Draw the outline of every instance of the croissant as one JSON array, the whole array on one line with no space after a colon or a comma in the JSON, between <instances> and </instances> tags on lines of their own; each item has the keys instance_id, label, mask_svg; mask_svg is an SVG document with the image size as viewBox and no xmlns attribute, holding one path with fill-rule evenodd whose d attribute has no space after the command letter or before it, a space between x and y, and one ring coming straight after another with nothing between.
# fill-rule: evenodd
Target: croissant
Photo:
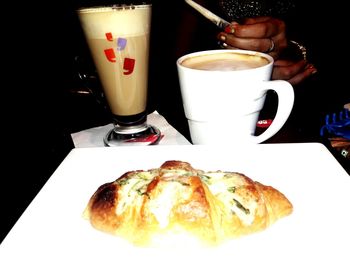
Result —
<instances>
[{"instance_id":1,"label":"croissant","mask_svg":"<svg viewBox=\"0 0 350 263\"><path fill-rule=\"evenodd\" d=\"M101 185L91 197L83 213L84 217L89 220L93 227L99 230L122 237L139 246L148 246L154 243L155 239L161 237L189 236L204 244L217 245L226 240L263 230L279 219L292 213L293 206L286 196L274 188L254 181L242 173L221 171L205 171L193 168L188 162L171 160L165 162L158 168L147 170L141 170L129 171L114 181Z\"/></svg>"}]
</instances>

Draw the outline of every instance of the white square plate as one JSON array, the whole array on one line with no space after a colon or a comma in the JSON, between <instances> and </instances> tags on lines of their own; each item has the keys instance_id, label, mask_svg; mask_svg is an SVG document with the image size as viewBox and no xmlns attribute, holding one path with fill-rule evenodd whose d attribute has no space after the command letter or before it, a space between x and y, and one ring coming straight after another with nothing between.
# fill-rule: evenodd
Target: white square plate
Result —
<instances>
[{"instance_id":1,"label":"white square plate","mask_svg":"<svg viewBox=\"0 0 350 263\"><path fill-rule=\"evenodd\" d=\"M350 226L350 177L325 147L317 143L302 143L300 144L262 144L246 148L211 147L207 146L159 146L104 148L77 148L72 150L44 186L0 245L0 262L138 262L211 262L219 260L230 262L349 262ZM241 172L253 179L276 188L286 195L293 204L294 210L290 216L281 219L264 231L230 241L216 248L194 249L181 246L165 249L135 247L117 237L101 232L93 228L88 221L82 218L82 213L90 197L101 184L112 181L127 171L139 169L145 170L158 167L166 160L180 160L190 162L194 168L206 170L223 170Z\"/></svg>"}]
</instances>

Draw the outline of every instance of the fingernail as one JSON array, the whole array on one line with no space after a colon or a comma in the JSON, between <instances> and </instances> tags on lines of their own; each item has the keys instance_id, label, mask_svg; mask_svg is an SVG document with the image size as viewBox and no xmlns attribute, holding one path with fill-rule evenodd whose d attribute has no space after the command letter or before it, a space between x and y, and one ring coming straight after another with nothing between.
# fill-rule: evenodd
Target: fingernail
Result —
<instances>
[{"instance_id":1,"label":"fingernail","mask_svg":"<svg viewBox=\"0 0 350 263\"><path fill-rule=\"evenodd\" d=\"M224 32L225 30L225 33L231 34L235 32L235 30L233 26L234 25L228 25L227 27L226 25Z\"/></svg>"},{"instance_id":2,"label":"fingernail","mask_svg":"<svg viewBox=\"0 0 350 263\"><path fill-rule=\"evenodd\" d=\"M226 36L224 35L220 35L220 40L224 42L226 41Z\"/></svg>"},{"instance_id":3,"label":"fingernail","mask_svg":"<svg viewBox=\"0 0 350 263\"><path fill-rule=\"evenodd\" d=\"M229 46L227 44L223 42L222 45L222 47L227 48Z\"/></svg>"},{"instance_id":4,"label":"fingernail","mask_svg":"<svg viewBox=\"0 0 350 263\"><path fill-rule=\"evenodd\" d=\"M313 74L317 73L317 70L313 64L308 64L306 67L307 70L311 70L311 74Z\"/></svg>"},{"instance_id":5,"label":"fingernail","mask_svg":"<svg viewBox=\"0 0 350 263\"><path fill-rule=\"evenodd\" d=\"M239 25L240 24L236 22L232 22L230 26L231 32L232 33L234 33Z\"/></svg>"},{"instance_id":6,"label":"fingernail","mask_svg":"<svg viewBox=\"0 0 350 263\"><path fill-rule=\"evenodd\" d=\"M305 69L309 69L314 68L314 65L309 63L307 65L306 63Z\"/></svg>"}]
</instances>

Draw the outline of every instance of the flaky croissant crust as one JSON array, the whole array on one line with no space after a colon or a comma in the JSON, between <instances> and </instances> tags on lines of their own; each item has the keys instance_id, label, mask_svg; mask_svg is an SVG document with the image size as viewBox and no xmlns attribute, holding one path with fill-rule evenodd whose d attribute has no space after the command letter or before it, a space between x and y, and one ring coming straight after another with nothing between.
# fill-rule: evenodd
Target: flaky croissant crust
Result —
<instances>
[{"instance_id":1,"label":"flaky croissant crust","mask_svg":"<svg viewBox=\"0 0 350 263\"><path fill-rule=\"evenodd\" d=\"M292 213L293 206L286 196L271 186L266 186L253 180L241 173L220 171L213 171L207 172L194 168L187 162L172 160L162 164L160 168L152 169L146 171L138 170L127 172L115 181L101 185L91 197L84 212L84 217L89 220L96 229L120 236L129 240L136 245L146 246L152 243L152 239L156 236L170 236L185 233L207 244L214 245L218 244L225 240L260 231L266 228L277 220Z\"/></svg>"}]
</instances>

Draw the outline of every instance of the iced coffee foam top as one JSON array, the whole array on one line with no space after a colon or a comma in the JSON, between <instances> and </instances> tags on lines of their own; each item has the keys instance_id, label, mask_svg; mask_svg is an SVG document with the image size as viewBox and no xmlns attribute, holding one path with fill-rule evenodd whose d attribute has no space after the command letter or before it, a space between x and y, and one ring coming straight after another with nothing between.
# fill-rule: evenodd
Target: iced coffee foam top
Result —
<instances>
[{"instance_id":1,"label":"iced coffee foam top","mask_svg":"<svg viewBox=\"0 0 350 263\"><path fill-rule=\"evenodd\" d=\"M149 33L149 24L144 22L151 19L151 5L132 5L130 6L105 6L82 8L77 10L81 24L88 38L101 39L105 38L105 33L109 32L114 35L123 36L128 36L141 35Z\"/></svg>"}]
</instances>

